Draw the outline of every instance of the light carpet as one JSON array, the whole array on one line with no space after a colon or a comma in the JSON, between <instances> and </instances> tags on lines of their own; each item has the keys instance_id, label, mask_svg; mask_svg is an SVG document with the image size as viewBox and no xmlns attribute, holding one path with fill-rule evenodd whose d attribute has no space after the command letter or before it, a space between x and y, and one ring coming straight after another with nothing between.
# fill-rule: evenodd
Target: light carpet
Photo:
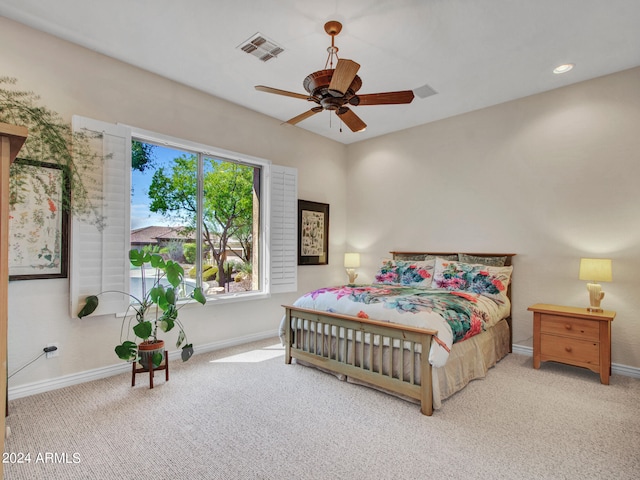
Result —
<instances>
[{"instance_id":1,"label":"light carpet","mask_svg":"<svg viewBox=\"0 0 640 480\"><path fill-rule=\"evenodd\" d=\"M11 401L7 423L13 432L4 444L15 460L4 465L6 479L237 479L635 479L640 478L640 380L614 374L609 386L600 385L598 375L583 369L549 363L534 371L531 357L511 354L490 370L486 379L475 381L446 401L432 417L423 416L416 405L377 391L344 382L311 368L284 364L282 347L273 339L194 356L188 363L172 362L170 381L165 384L163 371L156 375L155 389L149 390L147 375L138 375L136 387L130 387L130 375L125 374ZM30 455L30 463L15 463L16 454Z\"/></svg>"}]
</instances>

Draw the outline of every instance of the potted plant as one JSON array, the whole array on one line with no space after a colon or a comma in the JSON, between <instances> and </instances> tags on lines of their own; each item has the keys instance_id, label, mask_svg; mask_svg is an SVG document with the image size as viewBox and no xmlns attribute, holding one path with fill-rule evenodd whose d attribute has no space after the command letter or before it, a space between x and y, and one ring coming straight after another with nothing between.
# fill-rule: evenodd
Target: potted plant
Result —
<instances>
[{"instance_id":1,"label":"potted plant","mask_svg":"<svg viewBox=\"0 0 640 480\"><path fill-rule=\"evenodd\" d=\"M132 266L140 268L141 276L141 293L139 297L131 293L112 290L89 296L85 299L85 304L78 314L79 318L89 315L95 311L99 303L98 296L109 293L117 293L128 295L133 301L129 306L123 321L121 332L120 344L115 347L115 351L120 359L131 362L138 361L145 368L149 369L149 360L156 369L164 358L164 341L158 338L158 328L165 333L178 326L179 332L176 348L182 347L182 360L187 361L193 354L193 347L187 340L183 325L178 319L178 312L181 307L177 306L177 290L184 285L184 271L181 265L171 260L166 260L155 250L146 248L141 251L133 249L128 253ZM142 341L139 345L127 338L123 341L122 335L127 320L134 335ZM201 288L196 286L190 294L190 298L204 305L206 300ZM147 266L155 270L152 277L147 276ZM130 314L131 309L134 313Z\"/></svg>"}]
</instances>

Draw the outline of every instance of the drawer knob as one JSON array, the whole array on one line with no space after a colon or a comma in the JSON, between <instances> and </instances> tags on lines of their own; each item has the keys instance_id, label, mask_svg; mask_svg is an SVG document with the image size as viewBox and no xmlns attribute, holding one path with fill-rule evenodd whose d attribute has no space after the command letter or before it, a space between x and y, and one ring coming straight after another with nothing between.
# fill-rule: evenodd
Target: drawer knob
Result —
<instances>
[{"instance_id":1,"label":"drawer knob","mask_svg":"<svg viewBox=\"0 0 640 480\"><path fill-rule=\"evenodd\" d=\"M572 351L572 347L570 346L566 346L565 349L566 352L570 353Z\"/></svg>"},{"instance_id":2,"label":"drawer knob","mask_svg":"<svg viewBox=\"0 0 640 480\"><path fill-rule=\"evenodd\" d=\"M566 330L570 330L572 329L572 325L567 323L566 325L565 323L565 328Z\"/></svg>"}]
</instances>

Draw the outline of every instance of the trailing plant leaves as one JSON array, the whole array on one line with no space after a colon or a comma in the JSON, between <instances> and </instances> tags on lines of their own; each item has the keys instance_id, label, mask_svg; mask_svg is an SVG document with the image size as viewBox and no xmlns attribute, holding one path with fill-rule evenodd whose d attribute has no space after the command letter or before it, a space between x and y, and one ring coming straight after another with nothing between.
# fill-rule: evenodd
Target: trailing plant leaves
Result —
<instances>
[{"instance_id":1,"label":"trailing plant leaves","mask_svg":"<svg viewBox=\"0 0 640 480\"><path fill-rule=\"evenodd\" d=\"M184 270L181 265L170 260L165 263L165 271L167 280L175 289L179 286L183 279L184 274Z\"/></svg>"},{"instance_id":2,"label":"trailing plant leaves","mask_svg":"<svg viewBox=\"0 0 640 480\"><path fill-rule=\"evenodd\" d=\"M144 265L144 263L148 261L148 256L149 256L146 252L134 249L129 251L129 257L130 261L133 266L140 267Z\"/></svg>"},{"instance_id":3,"label":"trailing plant leaves","mask_svg":"<svg viewBox=\"0 0 640 480\"><path fill-rule=\"evenodd\" d=\"M167 332L171 330L175 326L175 321L178 316L178 312L177 308L173 305L168 305L167 309L159 319L159 326L162 331Z\"/></svg>"},{"instance_id":4,"label":"trailing plant leaves","mask_svg":"<svg viewBox=\"0 0 640 480\"><path fill-rule=\"evenodd\" d=\"M164 259L161 255L156 253L157 254L152 254L147 261L149 262L152 267L157 269L164 270L166 266L165 260Z\"/></svg>"},{"instance_id":5,"label":"trailing plant leaves","mask_svg":"<svg viewBox=\"0 0 640 480\"><path fill-rule=\"evenodd\" d=\"M179 348L181 344L185 341L186 335L184 331L184 330L181 329L179 333L178 338L176 344L176 348Z\"/></svg>"},{"instance_id":6,"label":"trailing plant leaves","mask_svg":"<svg viewBox=\"0 0 640 480\"><path fill-rule=\"evenodd\" d=\"M165 294L166 302L171 305L175 305L176 301L175 289L170 287L171 288L167 288Z\"/></svg>"},{"instance_id":7,"label":"trailing plant leaves","mask_svg":"<svg viewBox=\"0 0 640 480\"><path fill-rule=\"evenodd\" d=\"M194 353L193 344L189 344L184 346L182 350L181 357L183 361L184 362L188 361Z\"/></svg>"},{"instance_id":8,"label":"trailing plant leaves","mask_svg":"<svg viewBox=\"0 0 640 480\"><path fill-rule=\"evenodd\" d=\"M152 358L152 362L154 367L159 367L162 361L163 357L163 353L161 351L157 351L153 353Z\"/></svg>"},{"instance_id":9,"label":"trailing plant leaves","mask_svg":"<svg viewBox=\"0 0 640 480\"><path fill-rule=\"evenodd\" d=\"M196 287L191 294L191 298L195 300L204 305L206 302L206 298L203 292L201 287Z\"/></svg>"},{"instance_id":10,"label":"trailing plant leaves","mask_svg":"<svg viewBox=\"0 0 640 480\"><path fill-rule=\"evenodd\" d=\"M140 305L130 305L136 312L136 321L132 327L134 334L139 338L145 340L151 337L156 338L157 328L167 333L174 328L177 323L180 327L176 348L186 342L186 335L181 325L177 322L179 311L177 306L178 294L176 290L184 280L184 270L181 265L171 260L165 261L156 249L145 249L141 251L134 249L130 250L129 257L132 266L144 269L146 265L150 265L156 269L153 286L142 300L133 297ZM137 359L137 345L131 341L126 341L114 349L121 359L131 361ZM98 306L98 298L95 294L85 299L85 304L77 316L81 318L94 312ZM190 298L204 305L207 301L201 287L197 287L191 292ZM144 320L148 310L154 303L159 309L153 321ZM183 361L187 361L193 354L193 346L189 344L182 348L182 355ZM157 366L162 362L162 354L158 353L156 361L155 355L151 362ZM166 286L160 283L166 281L173 286Z\"/></svg>"},{"instance_id":11,"label":"trailing plant leaves","mask_svg":"<svg viewBox=\"0 0 640 480\"><path fill-rule=\"evenodd\" d=\"M86 297L85 302L86 302L84 306L78 314L78 318L82 318L94 312L98 306L99 302L98 297L94 295Z\"/></svg>"},{"instance_id":12,"label":"trailing plant leaves","mask_svg":"<svg viewBox=\"0 0 640 480\"><path fill-rule=\"evenodd\" d=\"M18 81L14 78L2 76L0 80L0 122L26 126L29 134L21 151L21 157L56 164L63 168L69 175L69 181L62 184L62 210L79 217L84 216L100 230L104 227L104 218L98 210L90 194L96 183L92 176L88 174L106 157L94 149L91 142L96 138L100 138L101 134L86 131L74 132L70 124L57 113L39 104L41 98L33 92L16 90L13 86ZM10 203L21 200L19 193L14 189L11 194ZM12 178L16 168L20 168L16 162L12 167ZM16 185L11 185L12 190Z\"/></svg>"},{"instance_id":13,"label":"trailing plant leaves","mask_svg":"<svg viewBox=\"0 0 640 480\"><path fill-rule=\"evenodd\" d=\"M115 347L115 352L120 359L127 361L134 361L137 357L137 346L134 342L130 341L126 341L121 344Z\"/></svg>"},{"instance_id":14,"label":"trailing plant leaves","mask_svg":"<svg viewBox=\"0 0 640 480\"><path fill-rule=\"evenodd\" d=\"M133 326L133 330L136 336L144 340L150 337L152 332L152 323L148 321L143 321Z\"/></svg>"},{"instance_id":15,"label":"trailing plant leaves","mask_svg":"<svg viewBox=\"0 0 640 480\"><path fill-rule=\"evenodd\" d=\"M157 304L160 308L164 310L167 304L166 298L165 289L163 285L156 285L151 289L149 294L152 301Z\"/></svg>"},{"instance_id":16,"label":"trailing plant leaves","mask_svg":"<svg viewBox=\"0 0 640 480\"><path fill-rule=\"evenodd\" d=\"M175 325L175 323L170 319L162 319L164 320L159 320L158 325L160 329L164 332L167 332L171 330Z\"/></svg>"}]
</instances>

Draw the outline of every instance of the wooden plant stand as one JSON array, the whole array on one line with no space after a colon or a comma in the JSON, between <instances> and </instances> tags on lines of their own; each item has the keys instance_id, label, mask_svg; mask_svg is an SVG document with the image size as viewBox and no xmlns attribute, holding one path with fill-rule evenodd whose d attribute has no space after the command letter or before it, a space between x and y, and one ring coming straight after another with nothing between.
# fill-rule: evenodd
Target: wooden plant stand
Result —
<instances>
[{"instance_id":1,"label":"wooden plant stand","mask_svg":"<svg viewBox=\"0 0 640 480\"><path fill-rule=\"evenodd\" d=\"M156 371L165 370L165 379L168 383L169 379L169 372L168 353L165 349L164 356L164 363L154 369L152 361L150 364L150 368L146 368L142 366L138 367L136 366L138 362L134 361L132 364L132 387L135 386L135 382L136 374L140 373L149 372L149 379L150 389L154 388L153 378Z\"/></svg>"}]
</instances>

